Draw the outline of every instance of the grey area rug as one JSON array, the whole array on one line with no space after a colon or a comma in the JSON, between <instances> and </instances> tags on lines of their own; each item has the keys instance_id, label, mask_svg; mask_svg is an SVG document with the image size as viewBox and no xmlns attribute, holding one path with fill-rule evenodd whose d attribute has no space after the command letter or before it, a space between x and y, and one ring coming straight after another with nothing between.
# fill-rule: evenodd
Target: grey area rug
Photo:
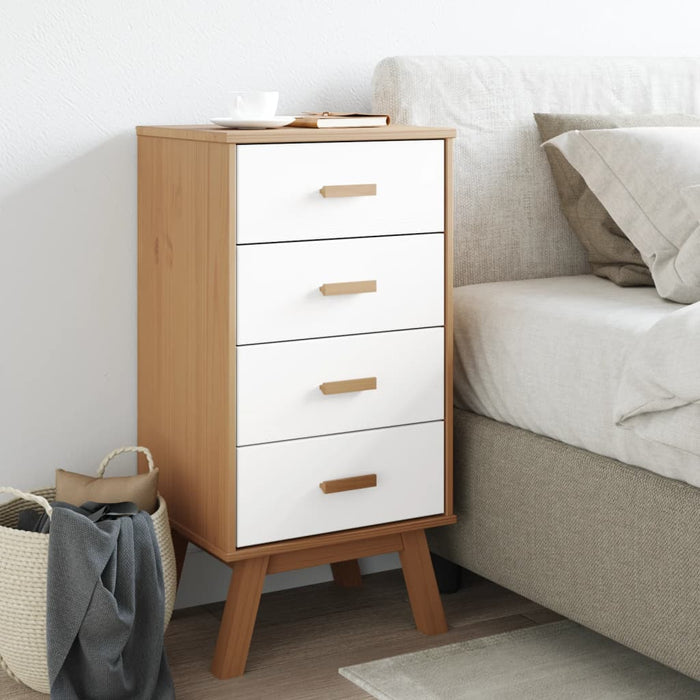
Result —
<instances>
[{"instance_id":1,"label":"grey area rug","mask_svg":"<svg viewBox=\"0 0 700 700\"><path fill-rule=\"evenodd\" d=\"M675 700L699 700L700 683L570 621L563 621L379 660L339 669L339 673L379 700Z\"/></svg>"}]
</instances>

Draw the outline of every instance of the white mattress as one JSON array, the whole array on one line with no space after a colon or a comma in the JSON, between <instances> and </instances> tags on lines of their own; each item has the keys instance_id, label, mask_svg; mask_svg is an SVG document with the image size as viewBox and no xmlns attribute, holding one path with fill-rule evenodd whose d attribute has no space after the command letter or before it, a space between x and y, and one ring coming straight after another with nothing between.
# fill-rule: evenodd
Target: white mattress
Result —
<instances>
[{"instance_id":1,"label":"white mattress","mask_svg":"<svg viewBox=\"0 0 700 700\"><path fill-rule=\"evenodd\" d=\"M615 399L626 354L640 336L656 322L681 306L661 299L653 288L623 288L591 275L575 276L470 285L454 289L455 341L455 404L476 413L568 443L700 487L700 457L676 448L642 438L632 430L615 425L613 415Z\"/></svg>"}]
</instances>

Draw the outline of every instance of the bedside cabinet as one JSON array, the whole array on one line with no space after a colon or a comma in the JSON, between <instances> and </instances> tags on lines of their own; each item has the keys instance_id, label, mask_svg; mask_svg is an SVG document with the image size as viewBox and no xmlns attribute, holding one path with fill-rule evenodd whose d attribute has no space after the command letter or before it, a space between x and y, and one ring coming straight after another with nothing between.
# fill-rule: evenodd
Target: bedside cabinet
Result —
<instances>
[{"instance_id":1,"label":"bedside cabinet","mask_svg":"<svg viewBox=\"0 0 700 700\"><path fill-rule=\"evenodd\" d=\"M452 490L451 164L454 130L393 126L373 129L294 129L234 131L204 127L138 127L138 440L151 449L160 468L160 489L167 500L181 567L187 542L193 542L232 567L232 577L212 667L213 674L222 678L243 674L265 574L329 563L339 585L359 585L358 557L399 551L416 626L430 635L447 630L425 539L425 528L453 523Z\"/></svg>"}]
</instances>

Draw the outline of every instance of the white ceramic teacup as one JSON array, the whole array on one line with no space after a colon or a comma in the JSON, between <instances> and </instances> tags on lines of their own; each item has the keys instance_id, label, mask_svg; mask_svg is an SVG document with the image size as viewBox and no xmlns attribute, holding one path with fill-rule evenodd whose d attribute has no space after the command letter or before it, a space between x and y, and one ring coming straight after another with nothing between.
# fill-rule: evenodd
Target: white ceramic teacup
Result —
<instances>
[{"instance_id":1,"label":"white ceramic teacup","mask_svg":"<svg viewBox=\"0 0 700 700\"><path fill-rule=\"evenodd\" d=\"M278 91L239 91L231 94L228 103L228 116L233 119L263 119L273 117L276 113L279 96Z\"/></svg>"}]
</instances>

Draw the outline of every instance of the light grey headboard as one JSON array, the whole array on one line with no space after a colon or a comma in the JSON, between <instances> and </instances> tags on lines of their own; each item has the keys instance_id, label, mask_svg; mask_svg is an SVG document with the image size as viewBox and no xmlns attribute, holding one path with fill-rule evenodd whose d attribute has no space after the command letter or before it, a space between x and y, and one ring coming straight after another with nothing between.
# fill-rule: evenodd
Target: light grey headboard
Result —
<instances>
[{"instance_id":1,"label":"light grey headboard","mask_svg":"<svg viewBox=\"0 0 700 700\"><path fill-rule=\"evenodd\" d=\"M700 58L560 58L428 57L388 57L376 66L373 84L374 110L390 114L395 123L455 127L458 132L455 153L455 285L490 281L575 274L589 271L586 257L561 212L545 155L540 148L533 112L583 113L700 113Z\"/></svg>"}]
</instances>

